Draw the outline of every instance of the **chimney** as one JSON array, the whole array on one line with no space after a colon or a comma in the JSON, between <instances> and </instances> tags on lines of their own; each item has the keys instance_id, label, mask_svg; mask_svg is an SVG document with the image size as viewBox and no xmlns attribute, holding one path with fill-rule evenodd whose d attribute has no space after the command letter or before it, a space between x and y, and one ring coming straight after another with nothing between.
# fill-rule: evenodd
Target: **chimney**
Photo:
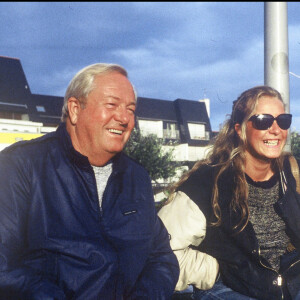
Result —
<instances>
[{"instance_id":1,"label":"chimney","mask_svg":"<svg viewBox=\"0 0 300 300\"><path fill-rule=\"evenodd\" d=\"M204 99L200 99L199 102L204 102L205 103L208 116L210 119L210 99L206 98Z\"/></svg>"}]
</instances>

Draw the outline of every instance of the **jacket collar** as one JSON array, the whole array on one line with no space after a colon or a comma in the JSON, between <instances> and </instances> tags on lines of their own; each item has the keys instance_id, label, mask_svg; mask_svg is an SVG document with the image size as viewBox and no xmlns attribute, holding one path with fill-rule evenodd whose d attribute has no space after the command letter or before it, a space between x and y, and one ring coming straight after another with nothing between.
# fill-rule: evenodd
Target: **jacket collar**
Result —
<instances>
[{"instance_id":1,"label":"jacket collar","mask_svg":"<svg viewBox=\"0 0 300 300\"><path fill-rule=\"evenodd\" d=\"M57 130L57 134L65 152L70 161L75 164L79 167L85 169L91 169L91 165L89 162L88 157L85 156L78 152L73 146L69 133L67 132L66 125L63 121L58 127ZM112 158L113 168L113 172L123 172L128 164L128 158L122 151Z\"/></svg>"}]
</instances>

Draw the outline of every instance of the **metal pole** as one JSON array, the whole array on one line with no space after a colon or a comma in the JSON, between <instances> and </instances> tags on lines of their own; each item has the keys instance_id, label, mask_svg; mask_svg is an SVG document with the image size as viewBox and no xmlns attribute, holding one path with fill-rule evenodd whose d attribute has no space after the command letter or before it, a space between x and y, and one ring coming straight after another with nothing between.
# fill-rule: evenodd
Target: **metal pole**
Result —
<instances>
[{"instance_id":1,"label":"metal pole","mask_svg":"<svg viewBox=\"0 0 300 300\"><path fill-rule=\"evenodd\" d=\"M264 2L264 84L273 87L281 93L285 106L286 113L290 113L289 88L289 69L288 46L288 29L287 6L287 2ZM290 134L288 134L287 142L285 148L286 152L291 150L290 138Z\"/></svg>"}]
</instances>

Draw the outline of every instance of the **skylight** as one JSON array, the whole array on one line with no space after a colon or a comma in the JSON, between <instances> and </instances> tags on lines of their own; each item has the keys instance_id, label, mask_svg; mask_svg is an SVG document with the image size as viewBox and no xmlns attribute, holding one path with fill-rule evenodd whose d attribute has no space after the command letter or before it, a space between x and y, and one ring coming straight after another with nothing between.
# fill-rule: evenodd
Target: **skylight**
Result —
<instances>
[{"instance_id":1,"label":"skylight","mask_svg":"<svg viewBox=\"0 0 300 300\"><path fill-rule=\"evenodd\" d=\"M43 106L36 106L36 110L39 112L46 112L45 107Z\"/></svg>"}]
</instances>

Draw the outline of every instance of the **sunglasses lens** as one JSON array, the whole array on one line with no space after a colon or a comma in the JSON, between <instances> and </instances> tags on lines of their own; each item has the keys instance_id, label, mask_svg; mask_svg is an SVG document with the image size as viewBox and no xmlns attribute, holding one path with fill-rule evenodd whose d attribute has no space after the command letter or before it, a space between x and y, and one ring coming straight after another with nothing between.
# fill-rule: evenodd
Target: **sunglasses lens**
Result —
<instances>
[{"instance_id":1,"label":"sunglasses lens","mask_svg":"<svg viewBox=\"0 0 300 300\"><path fill-rule=\"evenodd\" d=\"M291 124L292 119L292 115L288 114L282 114L278 116L277 119L278 126L282 129L285 130L289 129L289 128Z\"/></svg>"},{"instance_id":2,"label":"sunglasses lens","mask_svg":"<svg viewBox=\"0 0 300 300\"><path fill-rule=\"evenodd\" d=\"M270 127L271 127L274 120L272 116L270 115L256 115L258 116L253 116L252 119L253 124L254 128L258 129L259 130L266 130Z\"/></svg>"}]
</instances>

